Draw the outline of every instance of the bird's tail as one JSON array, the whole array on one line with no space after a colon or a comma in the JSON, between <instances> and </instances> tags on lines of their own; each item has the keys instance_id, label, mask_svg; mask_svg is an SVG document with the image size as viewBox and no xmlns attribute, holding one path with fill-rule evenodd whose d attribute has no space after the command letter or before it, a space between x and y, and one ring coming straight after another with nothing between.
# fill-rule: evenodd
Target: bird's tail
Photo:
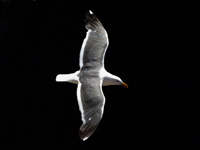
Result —
<instances>
[{"instance_id":1,"label":"bird's tail","mask_svg":"<svg viewBox=\"0 0 200 150\"><path fill-rule=\"evenodd\" d=\"M60 74L56 76L56 81L59 82L67 82L69 80L69 76L66 74Z\"/></svg>"},{"instance_id":2,"label":"bird's tail","mask_svg":"<svg viewBox=\"0 0 200 150\"><path fill-rule=\"evenodd\" d=\"M76 73L71 73L73 74L60 74L56 76L56 81L59 82L68 82L76 84L78 83L78 77Z\"/></svg>"}]
</instances>

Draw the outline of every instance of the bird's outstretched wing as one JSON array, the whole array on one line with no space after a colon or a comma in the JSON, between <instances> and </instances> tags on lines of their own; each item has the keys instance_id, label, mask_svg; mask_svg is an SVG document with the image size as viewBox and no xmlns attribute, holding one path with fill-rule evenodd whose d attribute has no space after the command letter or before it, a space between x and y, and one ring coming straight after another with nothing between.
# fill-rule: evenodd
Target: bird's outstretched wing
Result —
<instances>
[{"instance_id":1,"label":"bird's outstretched wing","mask_svg":"<svg viewBox=\"0 0 200 150\"><path fill-rule=\"evenodd\" d=\"M82 66L91 67L100 67L104 66L104 59L105 53L109 43L108 42L108 36L106 31L101 23L94 14L90 11L88 12L90 13L86 13L85 26L88 31L86 37L83 42L80 53L79 64L80 68L84 67Z\"/></svg>"},{"instance_id":2,"label":"bird's outstretched wing","mask_svg":"<svg viewBox=\"0 0 200 150\"><path fill-rule=\"evenodd\" d=\"M88 138L92 135L98 126L99 123L102 117L104 107L105 99L105 98L102 91L102 83L101 79L97 76L93 77L83 76L79 78L79 81L77 91L77 96L78 100L79 108L81 112L83 124L81 125L79 133L80 137L82 140L86 140Z\"/></svg>"}]
</instances>

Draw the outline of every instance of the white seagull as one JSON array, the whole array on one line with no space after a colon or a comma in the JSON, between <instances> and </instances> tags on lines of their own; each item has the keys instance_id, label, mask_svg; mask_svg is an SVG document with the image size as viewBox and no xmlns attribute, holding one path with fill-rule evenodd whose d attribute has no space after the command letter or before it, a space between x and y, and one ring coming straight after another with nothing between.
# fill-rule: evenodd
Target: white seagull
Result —
<instances>
[{"instance_id":1,"label":"white seagull","mask_svg":"<svg viewBox=\"0 0 200 150\"><path fill-rule=\"evenodd\" d=\"M105 53L109 43L108 40L108 36L106 31L101 23L93 13L91 10L89 13L86 13L85 26L88 31L86 37L83 42L80 53L79 63L80 67L80 70L70 74L61 74L57 75L56 80L58 82L68 82L78 84L77 93L77 97L80 111L82 116L82 120L83 124L81 125L79 133L80 139L84 141L90 137L94 132L98 126L102 117L104 109L105 99L104 94L103 96L102 86L115 85L121 85L127 88L129 86L125 83L118 77L106 71L104 67L104 61Z\"/></svg>"}]
</instances>

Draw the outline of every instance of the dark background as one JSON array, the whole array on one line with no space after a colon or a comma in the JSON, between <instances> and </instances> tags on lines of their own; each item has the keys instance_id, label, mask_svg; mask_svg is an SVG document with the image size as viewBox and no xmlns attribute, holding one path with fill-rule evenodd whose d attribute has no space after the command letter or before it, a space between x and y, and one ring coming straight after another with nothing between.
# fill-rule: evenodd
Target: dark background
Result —
<instances>
[{"instance_id":1,"label":"dark background","mask_svg":"<svg viewBox=\"0 0 200 150\"><path fill-rule=\"evenodd\" d=\"M198 30L198 12L196 7L183 2L152 2L146 1L102 2L56 1L11 1L1 0L0 7L0 75L1 91L0 95L1 125L1 149L25 149L29 150L50 149L110 149L170 149L199 149L200 138L199 125L199 84L199 68L197 50L199 38L194 38ZM118 76L129 85L129 89L118 86L103 87L106 102L104 116L97 130L87 141L83 142L79 139L78 130L82 122L76 96L76 85L65 83L55 83L56 74L74 72L79 69L79 54L82 42L86 34L84 23L85 14L89 9L93 11L107 30L110 43L105 60L105 66L108 71Z\"/></svg>"}]
</instances>

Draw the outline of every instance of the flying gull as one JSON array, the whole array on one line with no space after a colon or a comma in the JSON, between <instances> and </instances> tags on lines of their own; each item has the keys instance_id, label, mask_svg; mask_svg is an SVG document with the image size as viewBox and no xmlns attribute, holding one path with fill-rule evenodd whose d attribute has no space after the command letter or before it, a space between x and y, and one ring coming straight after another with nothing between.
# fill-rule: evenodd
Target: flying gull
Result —
<instances>
[{"instance_id":1,"label":"flying gull","mask_svg":"<svg viewBox=\"0 0 200 150\"><path fill-rule=\"evenodd\" d=\"M86 13L85 26L88 31L86 37L83 42L80 53L79 62L80 70L70 74L61 74L57 75L56 80L58 82L68 82L78 84L77 91L77 96L79 107L81 114L83 123L80 128L79 135L81 140L85 140L89 138L95 131L99 124L103 114L104 109L105 99L104 94L103 96L102 86L115 85L121 85L127 88L129 86L125 83L118 77L106 71L104 67L104 59L107 47L109 43L108 36L106 31L101 23L93 13L91 10L89 13Z\"/></svg>"}]
</instances>

